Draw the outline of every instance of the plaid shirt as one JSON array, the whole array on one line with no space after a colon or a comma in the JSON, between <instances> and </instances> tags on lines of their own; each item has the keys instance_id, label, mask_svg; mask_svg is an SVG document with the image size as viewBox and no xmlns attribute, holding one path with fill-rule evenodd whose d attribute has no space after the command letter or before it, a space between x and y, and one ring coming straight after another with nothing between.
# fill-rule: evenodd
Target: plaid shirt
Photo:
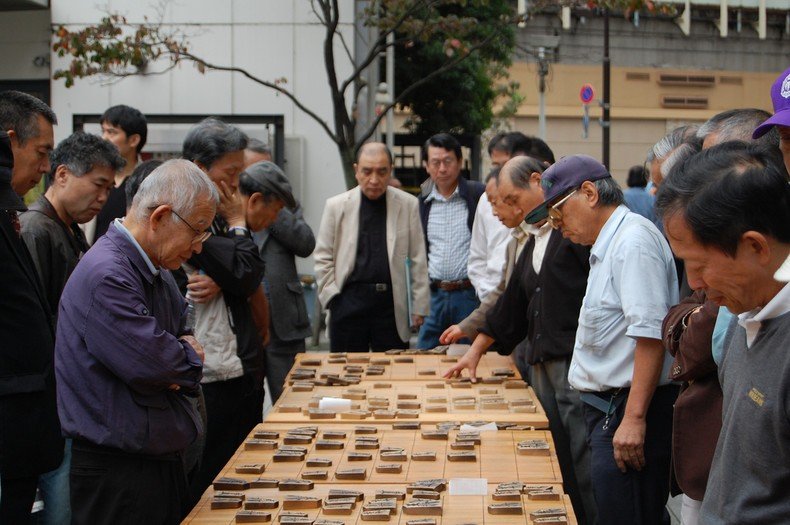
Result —
<instances>
[{"instance_id":1,"label":"plaid shirt","mask_svg":"<svg viewBox=\"0 0 790 525\"><path fill-rule=\"evenodd\" d=\"M467 267L471 236L467 223L468 210L466 203L459 193L458 186L449 198L444 198L435 187L425 200L434 200L428 219L427 240L429 245L428 264L428 271L430 280L460 280L467 278Z\"/></svg>"}]
</instances>

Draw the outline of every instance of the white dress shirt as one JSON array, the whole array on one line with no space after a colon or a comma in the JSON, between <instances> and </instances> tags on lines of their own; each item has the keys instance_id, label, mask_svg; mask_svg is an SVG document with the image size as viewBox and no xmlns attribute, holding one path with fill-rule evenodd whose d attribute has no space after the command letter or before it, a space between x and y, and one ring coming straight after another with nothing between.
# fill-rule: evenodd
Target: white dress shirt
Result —
<instances>
[{"instance_id":1,"label":"white dress shirt","mask_svg":"<svg viewBox=\"0 0 790 525\"><path fill-rule=\"evenodd\" d=\"M536 274L540 274L544 257L552 229L547 221L545 224L539 227L528 224L526 226L527 230L535 239L532 256L532 265Z\"/></svg>"},{"instance_id":2,"label":"white dress shirt","mask_svg":"<svg viewBox=\"0 0 790 525\"><path fill-rule=\"evenodd\" d=\"M442 280L455 281L465 279L467 275L467 264L471 235L467 225L468 210L465 200L460 196L458 186L449 198L442 197L435 185L426 200L433 200L429 214L427 227L428 255L428 271L430 280Z\"/></svg>"},{"instance_id":3,"label":"white dress shirt","mask_svg":"<svg viewBox=\"0 0 790 525\"><path fill-rule=\"evenodd\" d=\"M747 347L751 347L760 330L763 321L778 317L790 311L790 284L786 284L768 303L765 307L755 309L738 315L738 324L742 326L746 332L746 337Z\"/></svg>"},{"instance_id":4,"label":"white dress shirt","mask_svg":"<svg viewBox=\"0 0 790 525\"><path fill-rule=\"evenodd\" d=\"M505 261L507 245L510 239L510 230L495 217L490 203L485 192L480 198L476 211L472 229L467 269L469 278L477 293L479 299L481 300L498 286L502 278Z\"/></svg>"},{"instance_id":5,"label":"white dress shirt","mask_svg":"<svg viewBox=\"0 0 790 525\"><path fill-rule=\"evenodd\" d=\"M591 249L589 278L580 314L573 355L569 371L569 383L579 391L598 392L631 386L634 368L635 337L661 340L661 326L670 306L678 303L679 289L676 270L670 249L665 239L652 222L633 212L623 205L617 208L604 225ZM663 369L659 379L659 385L669 384L668 373L673 358L665 352Z\"/></svg>"}]
</instances>

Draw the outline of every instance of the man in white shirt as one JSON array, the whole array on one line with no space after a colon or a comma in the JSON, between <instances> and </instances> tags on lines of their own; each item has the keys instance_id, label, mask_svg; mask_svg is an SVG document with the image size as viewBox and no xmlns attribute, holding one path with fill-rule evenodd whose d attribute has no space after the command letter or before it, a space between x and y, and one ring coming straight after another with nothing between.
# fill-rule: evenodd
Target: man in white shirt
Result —
<instances>
[{"instance_id":1,"label":"man in white shirt","mask_svg":"<svg viewBox=\"0 0 790 525\"><path fill-rule=\"evenodd\" d=\"M657 208L664 221L666 233L676 255L684 260L689 283L695 290L704 290L708 298L738 315L738 322L730 325L719 367L719 377L724 395L722 426L700 512L700 521L707 524L742 523L786 523L790 510L787 488L790 483L790 457L787 444L790 439L790 352L790 285L786 284L790 277L790 184L780 151L776 148L764 149L740 142L729 142L711 148L688 160L670 173L657 194Z\"/></svg>"},{"instance_id":2,"label":"man in white shirt","mask_svg":"<svg viewBox=\"0 0 790 525\"><path fill-rule=\"evenodd\" d=\"M603 165L587 155L574 155L562 159L545 171L541 180L546 201L527 215L526 221L534 224L546 219L574 244L591 245L589 278L579 317L573 353L568 376L571 386L580 392L591 454L591 475L600 524L656 524L668 522L665 505L669 490L669 468L671 441L672 407L678 389L669 383L668 370L671 360L661 345L661 325L669 307L678 302L678 282L672 255L664 237L650 221L625 208L622 191Z\"/></svg>"}]
</instances>

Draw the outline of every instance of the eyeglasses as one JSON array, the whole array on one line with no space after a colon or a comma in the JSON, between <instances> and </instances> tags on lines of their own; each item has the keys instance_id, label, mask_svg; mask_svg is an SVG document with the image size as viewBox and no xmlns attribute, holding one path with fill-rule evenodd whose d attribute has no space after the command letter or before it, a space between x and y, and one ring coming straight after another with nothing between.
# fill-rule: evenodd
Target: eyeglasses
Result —
<instances>
[{"instance_id":1,"label":"eyeglasses","mask_svg":"<svg viewBox=\"0 0 790 525\"><path fill-rule=\"evenodd\" d=\"M553 205L548 208L548 224L554 229L559 229L559 224L562 219L563 215L560 209L571 196L575 194L579 190L576 188L559 201Z\"/></svg>"},{"instance_id":2,"label":"eyeglasses","mask_svg":"<svg viewBox=\"0 0 790 525\"><path fill-rule=\"evenodd\" d=\"M439 168L440 165L444 165L446 167L450 167L456 164L458 160L454 157L449 156L442 159L432 159L427 163L433 168Z\"/></svg>"},{"instance_id":3,"label":"eyeglasses","mask_svg":"<svg viewBox=\"0 0 790 525\"><path fill-rule=\"evenodd\" d=\"M201 231L195 228L187 221L176 212L175 210L171 208L171 212L179 219L191 229L196 235L192 240L192 244L201 244L207 240L211 235L211 231Z\"/></svg>"}]
</instances>

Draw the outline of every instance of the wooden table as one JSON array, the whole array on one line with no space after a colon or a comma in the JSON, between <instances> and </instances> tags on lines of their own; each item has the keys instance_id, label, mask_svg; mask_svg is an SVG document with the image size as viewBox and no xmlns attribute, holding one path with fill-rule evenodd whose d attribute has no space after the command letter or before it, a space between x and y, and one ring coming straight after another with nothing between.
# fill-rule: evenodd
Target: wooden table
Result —
<instances>
[{"instance_id":1,"label":"wooden table","mask_svg":"<svg viewBox=\"0 0 790 525\"><path fill-rule=\"evenodd\" d=\"M563 495L559 501L532 501L522 494L520 502L525 513L521 515L493 515L488 512L488 505L495 502L491 496L496 488L496 484L489 484L487 496L465 496L449 495L447 490L441 494L443 516L424 516L404 514L401 509L403 502L398 501L398 511L387 521L382 523L405 525L410 520L432 517L436 519L436 525L449 525L472 524L532 525L533 521L529 517L530 512L541 509L560 508L566 512L569 525L577 523L568 497ZM244 492L248 496L256 496L282 500L286 494L324 498L331 489L356 490L364 492L364 504L373 499L377 490L405 490L406 484L347 484L316 484L312 491L282 492L275 489L250 489ZM236 509L210 510L211 488L183 522L195 525L227 525L235 523ZM363 503L358 503L350 515L325 515L321 509L300 510L313 519L324 519L333 520L349 525L371 524L371 521L363 521L360 516ZM279 516L283 511L281 503L278 508L264 511L271 513L271 524L279 524ZM561 492L561 487L555 485L555 489ZM407 502L412 496L407 496Z\"/></svg>"},{"instance_id":2,"label":"wooden table","mask_svg":"<svg viewBox=\"0 0 790 525\"><path fill-rule=\"evenodd\" d=\"M321 386L299 385L287 387L267 417L267 421L299 423L332 422L356 424L362 422L378 422L387 423L412 420L428 423L447 421L477 421L508 422L548 429L547 417L533 390L518 379L499 384L463 383L454 385L440 381L409 381L375 380L348 386ZM352 413L342 413L330 414L317 412L319 400L326 397L351 399ZM508 388L509 384L519 388Z\"/></svg>"},{"instance_id":3,"label":"wooden table","mask_svg":"<svg viewBox=\"0 0 790 525\"><path fill-rule=\"evenodd\" d=\"M297 354L292 372L301 368L311 369L325 373L340 375L346 375L346 367L361 367L360 377L364 380L390 380L407 381L440 379L443 373L458 360L460 356L436 355L388 355L381 353L334 354L330 353L304 353ZM477 368L477 375L482 378L490 377L496 369L508 369L513 378L520 379L520 375L515 365L509 357L490 352L482 357ZM383 374L373 375L367 372L371 366L384 368ZM293 383L292 374L288 375L287 383ZM329 362L345 358L347 362Z\"/></svg>"}]
</instances>

